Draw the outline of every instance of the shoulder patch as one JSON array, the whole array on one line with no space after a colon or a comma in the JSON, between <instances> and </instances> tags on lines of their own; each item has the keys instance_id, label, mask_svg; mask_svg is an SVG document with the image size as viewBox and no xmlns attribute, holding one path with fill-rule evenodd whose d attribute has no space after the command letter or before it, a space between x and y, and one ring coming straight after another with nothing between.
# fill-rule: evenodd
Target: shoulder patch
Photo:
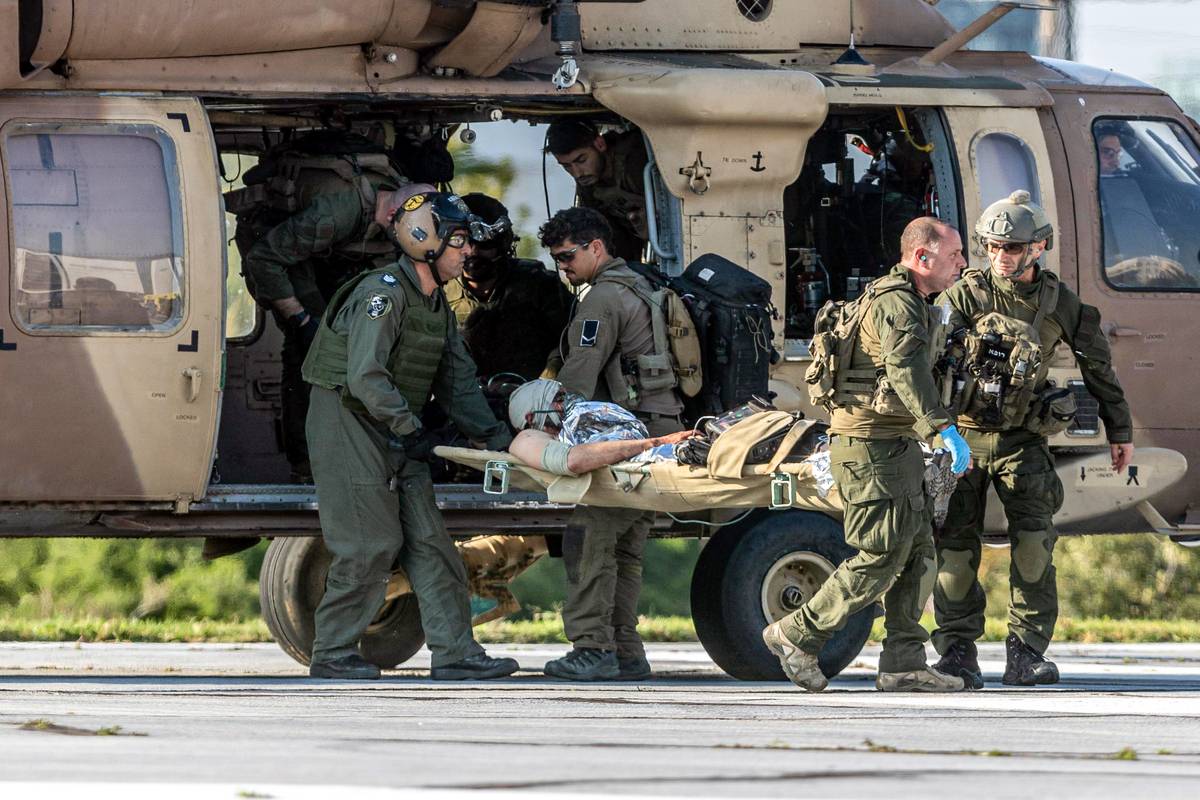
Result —
<instances>
[{"instance_id":1,"label":"shoulder patch","mask_svg":"<svg viewBox=\"0 0 1200 800\"><path fill-rule=\"evenodd\" d=\"M389 273L384 273L381 277L381 281L386 285L395 285L397 282L397 277Z\"/></svg>"},{"instance_id":2,"label":"shoulder patch","mask_svg":"<svg viewBox=\"0 0 1200 800\"><path fill-rule=\"evenodd\" d=\"M378 319L388 314L392 308L392 302L388 297L376 294L372 295L367 305L366 313L369 319Z\"/></svg>"},{"instance_id":3,"label":"shoulder patch","mask_svg":"<svg viewBox=\"0 0 1200 800\"><path fill-rule=\"evenodd\" d=\"M582 330L579 343L579 347L593 347L596 345L600 324L600 320L590 319L583 320Z\"/></svg>"}]
</instances>

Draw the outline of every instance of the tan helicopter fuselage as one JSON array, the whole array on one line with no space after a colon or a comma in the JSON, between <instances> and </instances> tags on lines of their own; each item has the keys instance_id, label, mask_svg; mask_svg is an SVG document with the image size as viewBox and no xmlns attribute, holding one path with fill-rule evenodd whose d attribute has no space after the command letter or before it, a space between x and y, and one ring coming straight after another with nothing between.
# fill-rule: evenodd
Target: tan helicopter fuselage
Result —
<instances>
[{"instance_id":1,"label":"tan helicopter fuselage","mask_svg":"<svg viewBox=\"0 0 1200 800\"><path fill-rule=\"evenodd\" d=\"M771 282L779 315L772 339L782 356L771 381L781 406L806 409L803 374L808 362L801 254L820 250L813 237L853 239L862 232L815 230L816 210L801 224L787 197L811 166L825 177L805 189L814 209L837 209L852 188L840 171L856 169L850 157L819 159L813 141L834 153L841 135L879 125L929 144L930 203L964 233L1001 188L1032 188L1055 223L1055 245L1043 262L1103 315L1116 369L1133 409L1138 470L1134 478L1109 471L1104 431L1092 406L1074 428L1052 440L1067 494L1061 525L1083 533L1147 529L1186 535L1200 475L1186 465L1200 456L1200 424L1189 400L1199 373L1188 335L1197 301L1193 290L1132 290L1106 279L1096 119L1156 119L1195 141L1196 126L1165 93L1132 81L1092 81L1084 70L1010 53L956 51L927 57L955 31L926 3L889 0L857 3L856 44L869 65L835 65L851 23L843 3L802 0L757 21L717 0L584 4L579 81L557 90L549 78L560 65L538 8L493 2L446 10L427 0L159 3L116 0L105 3L43 3L37 21L21 17L15 3L0 4L0 136L5 215L0 225L0 419L0 530L9 535L134 535L313 534L317 529L311 492L277 485L281 455L244 460L235 486L213 482L217 453L262 435L277 347L269 332L253 341L225 341L227 236L218 158L285 129L384 120L442 124L507 119L541 122L577 115L636 125L645 134L655 166L649 174L659 265L676 272L701 253L719 253ZM460 486L446 489L441 500L457 531L498 531L560 526L565 509L492 499ZM1072 354L1061 348L1052 373L1062 386L1079 379ZM849 278L826 270L826 295ZM976 242L969 244L971 264L984 264ZM1004 528L997 503L988 529Z\"/></svg>"}]
</instances>

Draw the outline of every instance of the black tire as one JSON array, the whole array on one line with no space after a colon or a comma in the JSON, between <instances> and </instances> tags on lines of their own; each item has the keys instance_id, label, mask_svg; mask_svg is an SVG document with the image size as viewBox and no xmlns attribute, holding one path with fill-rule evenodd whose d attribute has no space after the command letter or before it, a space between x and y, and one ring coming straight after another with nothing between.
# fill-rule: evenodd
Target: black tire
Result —
<instances>
[{"instance_id":1,"label":"black tire","mask_svg":"<svg viewBox=\"0 0 1200 800\"><path fill-rule=\"evenodd\" d=\"M772 620L765 609L764 588L770 573L772 586L788 582L780 577L779 564L801 564L808 570L810 579L803 592L789 585L787 608L797 607L820 582L818 578L857 552L845 543L840 523L815 511L758 512L742 524L720 530L705 546L694 572L692 586L692 611L698 636L713 661L731 676L744 680L785 680L777 658L762 644L761 631ZM875 610L874 603L851 617L844 628L835 634L818 655L823 673L831 678L852 663L869 637Z\"/></svg>"},{"instance_id":2,"label":"black tire","mask_svg":"<svg viewBox=\"0 0 1200 800\"><path fill-rule=\"evenodd\" d=\"M260 599L262 616L275 640L286 653L304 666L310 663L315 632L314 613L324 593L330 557L320 537L281 537L273 540L266 551L260 572ZM360 641L360 650L365 659L385 669L393 668L411 658L425 642L415 595L410 594L387 602Z\"/></svg>"}]
</instances>

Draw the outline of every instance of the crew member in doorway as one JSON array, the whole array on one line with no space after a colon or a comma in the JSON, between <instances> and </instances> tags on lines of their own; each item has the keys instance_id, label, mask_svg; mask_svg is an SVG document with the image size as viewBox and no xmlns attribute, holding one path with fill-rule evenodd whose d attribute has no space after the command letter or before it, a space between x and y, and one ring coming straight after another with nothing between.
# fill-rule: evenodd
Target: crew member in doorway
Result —
<instances>
[{"instance_id":1,"label":"crew member in doorway","mask_svg":"<svg viewBox=\"0 0 1200 800\"><path fill-rule=\"evenodd\" d=\"M643 171L649 159L641 132L635 129L624 132L611 131L601 135L592 123L581 121L551 123L548 133L547 149L576 182L579 205L599 211L607 220L612 231L611 255L630 261L640 261L648 239Z\"/></svg>"}]
</instances>

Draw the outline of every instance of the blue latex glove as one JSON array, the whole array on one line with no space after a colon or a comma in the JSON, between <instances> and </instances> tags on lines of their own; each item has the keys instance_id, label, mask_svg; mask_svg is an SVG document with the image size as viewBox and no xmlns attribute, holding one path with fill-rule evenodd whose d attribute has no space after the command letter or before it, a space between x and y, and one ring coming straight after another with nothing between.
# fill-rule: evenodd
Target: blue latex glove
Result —
<instances>
[{"instance_id":1,"label":"blue latex glove","mask_svg":"<svg viewBox=\"0 0 1200 800\"><path fill-rule=\"evenodd\" d=\"M952 425L939 432L943 442L948 449L952 456L952 463L951 468L952 472L959 475L965 473L970 463L971 453L968 445L954 425Z\"/></svg>"}]
</instances>

